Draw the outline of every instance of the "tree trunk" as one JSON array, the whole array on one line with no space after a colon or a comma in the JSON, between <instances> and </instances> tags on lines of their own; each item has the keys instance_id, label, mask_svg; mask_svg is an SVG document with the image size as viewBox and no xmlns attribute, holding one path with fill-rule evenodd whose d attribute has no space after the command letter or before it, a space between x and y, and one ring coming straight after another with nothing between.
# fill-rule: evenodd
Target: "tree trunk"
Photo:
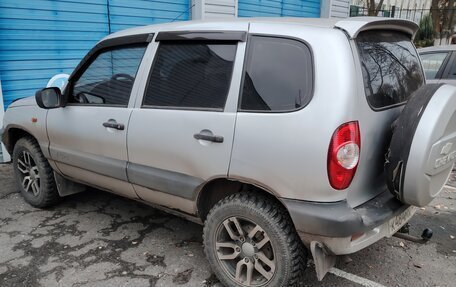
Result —
<instances>
[{"instance_id":1,"label":"tree trunk","mask_svg":"<svg viewBox=\"0 0 456 287\"><path fill-rule=\"evenodd\" d=\"M432 21L434 29L434 32L436 36L436 38L440 38L441 26L441 16L439 4L440 1L438 0L432 0L431 5L431 13Z\"/></svg>"},{"instance_id":2,"label":"tree trunk","mask_svg":"<svg viewBox=\"0 0 456 287\"><path fill-rule=\"evenodd\" d=\"M367 0L368 16L378 16L379 11L380 11L384 0L380 0L380 1L376 6L375 0Z\"/></svg>"},{"instance_id":3,"label":"tree trunk","mask_svg":"<svg viewBox=\"0 0 456 287\"><path fill-rule=\"evenodd\" d=\"M455 1L453 0L449 0L447 14L448 23L447 24L447 29L449 33L449 36L451 36L453 32L454 22L454 13L455 5L454 7Z\"/></svg>"}]
</instances>

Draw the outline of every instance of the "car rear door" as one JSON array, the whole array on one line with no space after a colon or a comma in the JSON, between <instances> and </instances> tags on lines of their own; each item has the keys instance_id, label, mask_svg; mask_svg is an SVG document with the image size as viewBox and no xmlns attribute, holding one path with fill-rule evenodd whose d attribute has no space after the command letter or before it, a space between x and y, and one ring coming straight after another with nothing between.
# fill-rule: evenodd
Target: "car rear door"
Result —
<instances>
[{"instance_id":1,"label":"car rear door","mask_svg":"<svg viewBox=\"0 0 456 287\"><path fill-rule=\"evenodd\" d=\"M121 38L97 45L82 62L70 79L65 93L68 100L67 107L49 110L47 121L50 154L61 173L75 180L115 192L131 198L136 197L133 187L128 183L126 169L128 159L126 143L128 122L132 111L134 88L136 75L148 43L142 40L135 43L126 38L123 44Z\"/></svg>"},{"instance_id":2,"label":"car rear door","mask_svg":"<svg viewBox=\"0 0 456 287\"><path fill-rule=\"evenodd\" d=\"M129 159L127 171L129 180L134 186L139 197L146 201L191 213L195 212L194 202L198 189L205 182L218 177L227 177L231 153L236 115L236 106L241 74L246 32L212 32L160 32L152 45L156 45L156 54L147 81L144 82L145 90L144 98L136 104L137 108L132 112L127 140Z\"/></svg>"}]
</instances>

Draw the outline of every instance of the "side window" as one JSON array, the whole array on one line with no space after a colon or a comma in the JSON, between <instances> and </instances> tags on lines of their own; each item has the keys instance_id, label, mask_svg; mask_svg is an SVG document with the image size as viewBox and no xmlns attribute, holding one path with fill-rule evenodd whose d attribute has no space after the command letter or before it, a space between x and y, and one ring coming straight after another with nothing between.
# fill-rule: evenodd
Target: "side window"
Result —
<instances>
[{"instance_id":1,"label":"side window","mask_svg":"<svg viewBox=\"0 0 456 287\"><path fill-rule=\"evenodd\" d=\"M103 51L99 53L86 69L74 83L69 102L81 104L92 105L127 106L132 88L138 68L140 64L147 45L141 45L121 47Z\"/></svg>"},{"instance_id":2,"label":"side window","mask_svg":"<svg viewBox=\"0 0 456 287\"><path fill-rule=\"evenodd\" d=\"M425 72L425 77L428 79L435 79L436 75L440 69L442 65L448 54L448 52L441 52L437 53L433 53L421 54L420 56L422 65Z\"/></svg>"},{"instance_id":3,"label":"side window","mask_svg":"<svg viewBox=\"0 0 456 287\"><path fill-rule=\"evenodd\" d=\"M208 42L200 41L168 42L164 41L160 43L150 75L143 105L147 107L170 107L188 109L223 109L225 104L230 85L236 51L237 42Z\"/></svg>"},{"instance_id":4,"label":"side window","mask_svg":"<svg viewBox=\"0 0 456 287\"><path fill-rule=\"evenodd\" d=\"M445 76L446 79L456 79L456 62L455 57L452 57L448 63L447 65L450 66L449 69L447 68L444 70L448 70L448 74L446 75Z\"/></svg>"},{"instance_id":5,"label":"side window","mask_svg":"<svg viewBox=\"0 0 456 287\"><path fill-rule=\"evenodd\" d=\"M282 112L296 110L308 104L311 100L313 89L313 77L312 58L310 49L303 43L295 40L278 38L256 36L251 38L249 48L245 70L243 89L240 109L246 111L259 111Z\"/></svg>"}]
</instances>

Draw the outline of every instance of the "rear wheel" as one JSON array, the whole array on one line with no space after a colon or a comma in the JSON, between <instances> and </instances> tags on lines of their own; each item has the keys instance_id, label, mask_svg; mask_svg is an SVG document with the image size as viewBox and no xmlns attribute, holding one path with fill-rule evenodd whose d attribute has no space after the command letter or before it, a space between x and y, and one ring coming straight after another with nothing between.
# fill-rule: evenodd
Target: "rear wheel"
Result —
<instances>
[{"instance_id":1,"label":"rear wheel","mask_svg":"<svg viewBox=\"0 0 456 287\"><path fill-rule=\"evenodd\" d=\"M53 171L48 162L42 153L39 146L35 140L29 137L25 137L18 140L13 151L13 163L16 180L21 193L27 203L35 207L41 208L48 207L58 202L60 198L57 189L54 178Z\"/></svg>"},{"instance_id":2,"label":"rear wheel","mask_svg":"<svg viewBox=\"0 0 456 287\"><path fill-rule=\"evenodd\" d=\"M307 258L307 253L299 237L289 216L282 206L258 194L238 193L225 198L215 205L210 212L205 223L204 232L205 251L213 270L224 286L297 286L305 269Z\"/></svg>"}]
</instances>

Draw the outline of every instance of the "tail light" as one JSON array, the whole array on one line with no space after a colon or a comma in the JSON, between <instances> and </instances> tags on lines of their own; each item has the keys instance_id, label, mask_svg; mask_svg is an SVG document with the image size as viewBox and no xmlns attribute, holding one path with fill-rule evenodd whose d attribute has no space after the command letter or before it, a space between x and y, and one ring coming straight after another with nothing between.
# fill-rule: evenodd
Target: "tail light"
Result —
<instances>
[{"instance_id":1,"label":"tail light","mask_svg":"<svg viewBox=\"0 0 456 287\"><path fill-rule=\"evenodd\" d=\"M329 146L327 163L328 175L331 186L335 189L340 190L347 188L350 184L355 174L359 160L361 143L359 125L357 121L353 121L344 124L338 127L334 133Z\"/></svg>"}]
</instances>

